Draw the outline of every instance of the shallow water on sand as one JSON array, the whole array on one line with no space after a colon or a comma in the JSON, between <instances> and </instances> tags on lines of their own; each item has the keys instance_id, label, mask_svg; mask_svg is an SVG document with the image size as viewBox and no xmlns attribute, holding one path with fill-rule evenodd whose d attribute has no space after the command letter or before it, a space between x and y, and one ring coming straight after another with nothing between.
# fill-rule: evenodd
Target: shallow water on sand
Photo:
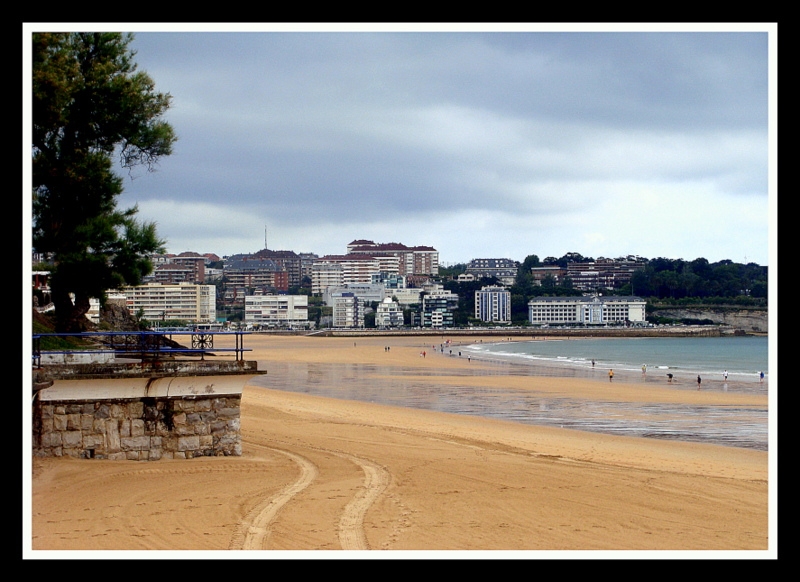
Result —
<instances>
[{"instance_id":1,"label":"shallow water on sand","mask_svg":"<svg viewBox=\"0 0 800 582\"><path fill-rule=\"evenodd\" d=\"M580 399L557 398L532 391L515 389L441 385L435 382L436 372L428 369L417 371L409 368L404 374L417 377L404 380L396 368L361 364L292 364L271 362L258 368L268 370L268 374L250 380L252 385L320 396L499 419L527 424L551 426L611 434L707 443L763 450L768 450L768 412L760 408L647 403L597 402ZM549 375L547 368L532 370L529 366L499 365L493 370L464 369L443 371L449 376L518 375ZM562 368L550 370L552 375L586 377L594 371L576 370L568 374ZM731 382L715 387L721 390L746 391L747 387ZM643 381L634 375L621 374L615 381ZM687 383L671 385L670 389L697 389ZM431 381L420 381L419 374L429 376Z\"/></svg>"}]
</instances>

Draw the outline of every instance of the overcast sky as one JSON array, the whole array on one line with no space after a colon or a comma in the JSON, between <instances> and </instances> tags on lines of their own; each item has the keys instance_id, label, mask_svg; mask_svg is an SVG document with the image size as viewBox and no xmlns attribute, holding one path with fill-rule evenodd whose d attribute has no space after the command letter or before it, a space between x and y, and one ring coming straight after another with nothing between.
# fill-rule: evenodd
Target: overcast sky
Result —
<instances>
[{"instance_id":1,"label":"overcast sky","mask_svg":"<svg viewBox=\"0 0 800 582\"><path fill-rule=\"evenodd\" d=\"M740 27L740 31L587 32L437 31L227 32L147 31L132 25L137 64L154 78L157 90L171 93L174 102L166 117L179 136L172 155L162 160L155 174L139 171L126 181L120 207L138 204L140 219L156 222L169 252L211 252L221 255L260 251L266 245L271 249L341 255L355 238L436 247L444 264L494 257L521 261L529 254L560 257L571 250L593 258L630 255L769 264L771 235L769 82L768 27Z\"/></svg>"}]
</instances>

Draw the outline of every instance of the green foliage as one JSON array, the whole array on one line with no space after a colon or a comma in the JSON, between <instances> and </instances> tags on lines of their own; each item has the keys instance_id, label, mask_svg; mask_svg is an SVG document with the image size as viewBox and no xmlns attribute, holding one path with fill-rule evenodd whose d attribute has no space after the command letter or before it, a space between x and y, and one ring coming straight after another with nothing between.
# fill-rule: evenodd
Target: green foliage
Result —
<instances>
[{"instance_id":1,"label":"green foliage","mask_svg":"<svg viewBox=\"0 0 800 582\"><path fill-rule=\"evenodd\" d=\"M117 210L116 200L123 190L123 180L113 172L113 158L118 156L122 167L130 171L138 165L151 170L161 157L170 154L176 138L170 125L160 119L170 106L171 95L155 92L153 82L146 73L137 71L129 45L133 36L116 33L40 33L33 35L32 67L33 157L33 246L38 252L52 253L55 265L51 279L59 331L81 331L90 296L105 301L105 290L139 283L153 268L147 256L154 252L163 252L163 241L158 238L154 223L138 223L135 217L137 209ZM68 297L71 292L75 297L74 306Z\"/></svg>"},{"instance_id":2,"label":"green foliage","mask_svg":"<svg viewBox=\"0 0 800 582\"><path fill-rule=\"evenodd\" d=\"M751 263L744 265L725 260L710 264L705 258L699 258L689 262L679 259L656 258L648 261L644 269L637 270L632 276L630 289L633 294L644 297L649 297L661 302L673 300L699 300L703 304L715 304L766 305L768 282L768 268Z\"/></svg>"}]
</instances>

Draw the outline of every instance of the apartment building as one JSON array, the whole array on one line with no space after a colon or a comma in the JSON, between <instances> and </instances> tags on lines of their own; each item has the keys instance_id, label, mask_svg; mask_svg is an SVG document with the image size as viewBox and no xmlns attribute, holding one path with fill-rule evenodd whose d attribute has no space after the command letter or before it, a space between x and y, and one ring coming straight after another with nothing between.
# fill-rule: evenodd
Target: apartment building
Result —
<instances>
[{"instance_id":1,"label":"apartment building","mask_svg":"<svg viewBox=\"0 0 800 582\"><path fill-rule=\"evenodd\" d=\"M475 292L475 317L480 320L486 322L507 323L511 323L511 292L502 287L492 286L487 286Z\"/></svg>"},{"instance_id":2,"label":"apartment building","mask_svg":"<svg viewBox=\"0 0 800 582\"><path fill-rule=\"evenodd\" d=\"M513 285L516 279L518 268L518 263L514 260L503 258L489 258L485 259L472 259L464 272L469 275L473 275L477 279L482 278L495 277L502 285Z\"/></svg>"},{"instance_id":3,"label":"apartment building","mask_svg":"<svg viewBox=\"0 0 800 582\"><path fill-rule=\"evenodd\" d=\"M171 263L191 269L192 273L191 283L205 284L205 266L207 258L199 253L186 251L172 257Z\"/></svg>"},{"instance_id":4,"label":"apartment building","mask_svg":"<svg viewBox=\"0 0 800 582\"><path fill-rule=\"evenodd\" d=\"M317 295L321 295L330 287L340 287L343 283L343 268L341 264L337 262L330 262L322 260L316 260L312 265L311 271L312 285L312 294Z\"/></svg>"},{"instance_id":5,"label":"apartment building","mask_svg":"<svg viewBox=\"0 0 800 582\"><path fill-rule=\"evenodd\" d=\"M645 322L645 300L634 296L593 296L591 297L539 297L528 302L529 321L535 325L549 324L568 325L572 324L595 325L641 323Z\"/></svg>"},{"instance_id":6,"label":"apartment building","mask_svg":"<svg viewBox=\"0 0 800 582\"><path fill-rule=\"evenodd\" d=\"M302 273L302 258L297 254L292 251L284 250L275 250L263 249L253 254L258 258L270 260L286 271L288 276L288 287L299 287L301 283Z\"/></svg>"},{"instance_id":7,"label":"apartment building","mask_svg":"<svg viewBox=\"0 0 800 582\"><path fill-rule=\"evenodd\" d=\"M284 266L280 265L274 261L253 255L232 255L225 261L223 273L227 281L227 286L231 288L259 289L263 290L288 291L289 285L289 275Z\"/></svg>"},{"instance_id":8,"label":"apartment building","mask_svg":"<svg viewBox=\"0 0 800 582\"><path fill-rule=\"evenodd\" d=\"M322 294L323 303L327 305L331 305L331 299L336 293L347 292L353 292L365 305L369 305L375 302L381 303L387 295L387 290L383 284L363 283L347 283L337 286L327 287Z\"/></svg>"},{"instance_id":9,"label":"apartment building","mask_svg":"<svg viewBox=\"0 0 800 582\"><path fill-rule=\"evenodd\" d=\"M439 269L439 252L431 246L419 246L409 247L401 243L376 243L371 240L353 240L347 247L347 254L366 254L375 257L394 257L398 260L396 272L401 275L438 275ZM381 270L390 270L385 268Z\"/></svg>"},{"instance_id":10,"label":"apartment building","mask_svg":"<svg viewBox=\"0 0 800 582\"><path fill-rule=\"evenodd\" d=\"M142 311L145 319L152 321L175 320L184 320L196 323L210 323L216 321L216 288L212 285L200 285L189 283L168 284L151 283L143 285L125 287L122 292L125 297L126 306L131 314L136 315Z\"/></svg>"},{"instance_id":11,"label":"apartment building","mask_svg":"<svg viewBox=\"0 0 800 582\"><path fill-rule=\"evenodd\" d=\"M315 261L312 267L312 294L323 294L327 287L358 283L372 283L372 276L381 272L381 264L378 259L369 255L352 253L345 255L327 255ZM328 265L338 265L338 267L332 267Z\"/></svg>"},{"instance_id":12,"label":"apartment building","mask_svg":"<svg viewBox=\"0 0 800 582\"><path fill-rule=\"evenodd\" d=\"M567 275L572 281L573 289L592 291L599 289L617 289L630 282L633 273L637 270L645 267L645 262L634 258L628 259L607 259L601 257L592 262L574 263L567 263Z\"/></svg>"},{"instance_id":13,"label":"apartment building","mask_svg":"<svg viewBox=\"0 0 800 582\"><path fill-rule=\"evenodd\" d=\"M400 304L388 296L379 304L376 310L375 325L379 328L390 328L403 326L404 322L404 317L403 310Z\"/></svg>"},{"instance_id":14,"label":"apartment building","mask_svg":"<svg viewBox=\"0 0 800 582\"><path fill-rule=\"evenodd\" d=\"M435 328L450 327L454 326L454 312L458 305L459 300L458 295L449 291L444 289L442 285L438 284L428 284L423 287L424 294L422 295L421 318L421 326Z\"/></svg>"},{"instance_id":15,"label":"apartment building","mask_svg":"<svg viewBox=\"0 0 800 582\"><path fill-rule=\"evenodd\" d=\"M364 302L352 292L340 292L333 294L331 298L332 310L332 325L336 328L364 328Z\"/></svg>"},{"instance_id":16,"label":"apartment building","mask_svg":"<svg viewBox=\"0 0 800 582\"><path fill-rule=\"evenodd\" d=\"M544 266L531 268L531 275L533 283L538 286L542 286L542 283L549 277L551 277L555 285L560 285L567 274L567 270L557 265L553 266Z\"/></svg>"},{"instance_id":17,"label":"apartment building","mask_svg":"<svg viewBox=\"0 0 800 582\"><path fill-rule=\"evenodd\" d=\"M304 295L254 295L245 297L245 323L265 327L308 327L308 297Z\"/></svg>"}]
</instances>

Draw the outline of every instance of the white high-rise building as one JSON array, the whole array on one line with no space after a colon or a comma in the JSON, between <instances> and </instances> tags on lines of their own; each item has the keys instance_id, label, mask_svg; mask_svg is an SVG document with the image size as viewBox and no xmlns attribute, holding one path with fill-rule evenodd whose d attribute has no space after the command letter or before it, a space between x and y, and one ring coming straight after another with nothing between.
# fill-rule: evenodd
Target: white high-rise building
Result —
<instances>
[{"instance_id":1,"label":"white high-rise building","mask_svg":"<svg viewBox=\"0 0 800 582\"><path fill-rule=\"evenodd\" d=\"M255 295L245 297L245 323L269 327L308 327L308 297L304 295Z\"/></svg>"},{"instance_id":2,"label":"white high-rise building","mask_svg":"<svg viewBox=\"0 0 800 582\"><path fill-rule=\"evenodd\" d=\"M386 297L377 307L376 312L375 325L380 328L395 327L401 327L404 323L404 316L402 307L390 297Z\"/></svg>"},{"instance_id":3,"label":"white high-rise building","mask_svg":"<svg viewBox=\"0 0 800 582\"><path fill-rule=\"evenodd\" d=\"M508 323L511 322L511 292L501 287L489 286L475 292L475 317L480 320L486 322Z\"/></svg>"},{"instance_id":4,"label":"white high-rise building","mask_svg":"<svg viewBox=\"0 0 800 582\"><path fill-rule=\"evenodd\" d=\"M144 285L127 287L122 291L126 299L126 305L131 314L136 315L142 312L143 318L150 321L181 320L197 323L212 323L216 321L216 287L212 285L200 285L189 283L167 284L151 283Z\"/></svg>"},{"instance_id":5,"label":"white high-rise building","mask_svg":"<svg viewBox=\"0 0 800 582\"><path fill-rule=\"evenodd\" d=\"M332 294L331 300L332 304L332 319L333 327L338 328L351 328L355 327L364 328L364 306L363 301L352 292L340 292Z\"/></svg>"}]
</instances>

